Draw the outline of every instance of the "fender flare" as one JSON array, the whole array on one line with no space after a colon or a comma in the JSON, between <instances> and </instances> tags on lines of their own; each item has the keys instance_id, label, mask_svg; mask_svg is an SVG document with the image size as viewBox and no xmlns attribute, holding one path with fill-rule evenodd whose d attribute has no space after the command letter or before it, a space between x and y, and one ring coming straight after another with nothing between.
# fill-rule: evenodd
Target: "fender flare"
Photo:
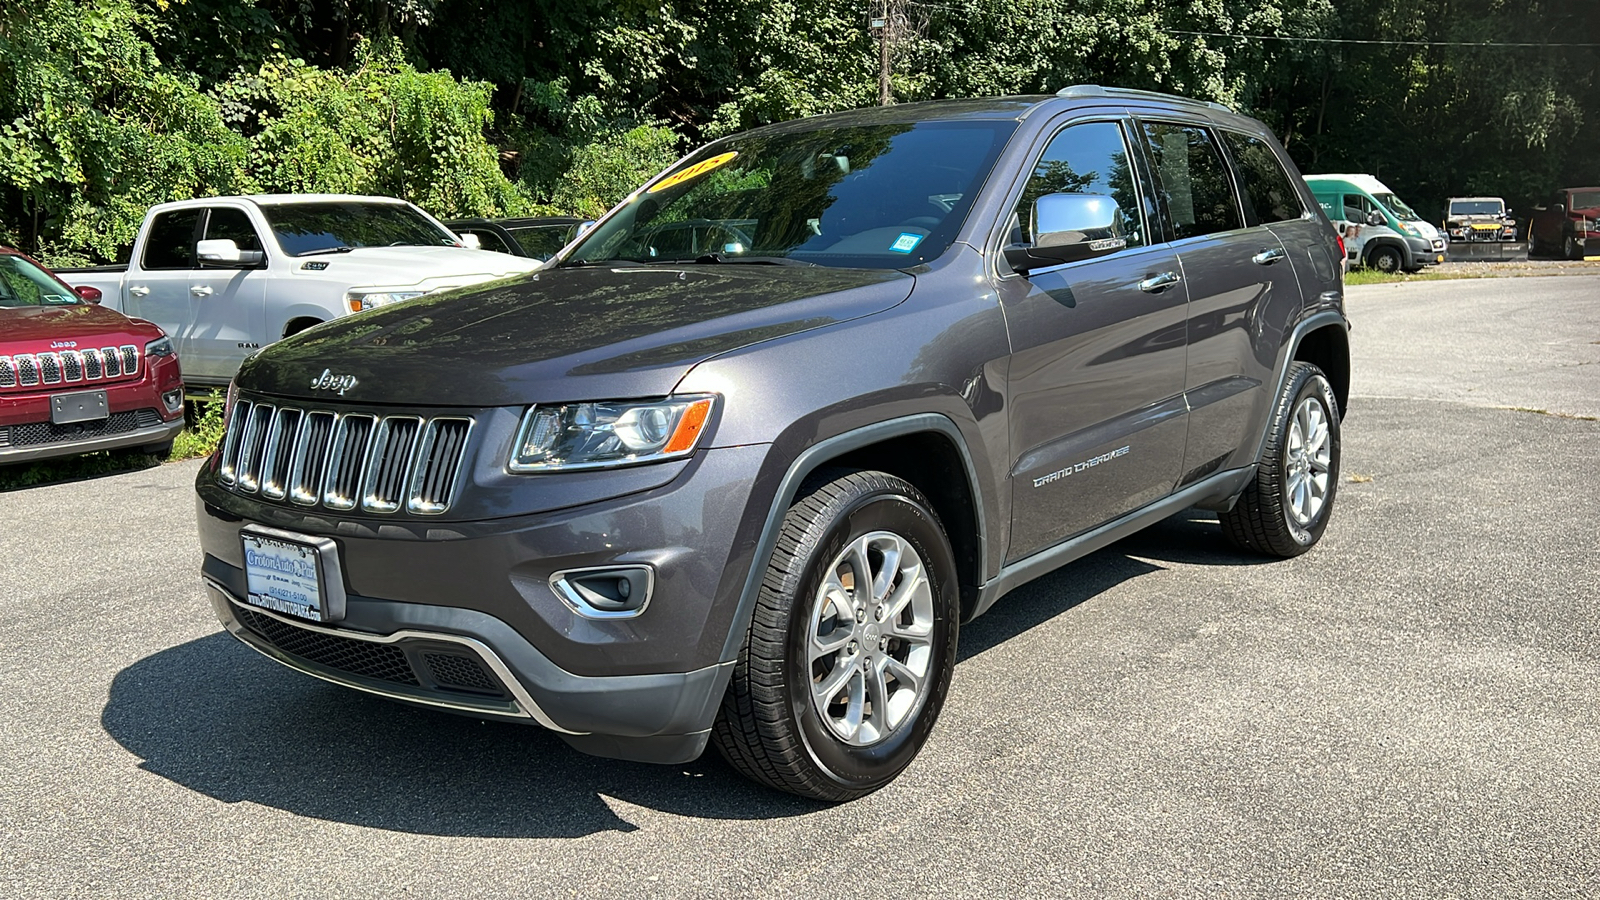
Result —
<instances>
[{"instance_id":1,"label":"fender flare","mask_svg":"<svg viewBox=\"0 0 1600 900\"><path fill-rule=\"evenodd\" d=\"M1271 397L1278 397L1286 384L1290 363L1295 357L1304 338L1310 333L1332 325L1343 327L1348 335L1349 321L1341 312L1325 308L1305 318L1295 325L1284 347L1277 368L1277 377ZM1258 439L1253 461L1259 461L1269 436L1272 425L1270 414ZM1341 410L1341 419L1346 410Z\"/></svg>"},{"instance_id":2,"label":"fender flare","mask_svg":"<svg viewBox=\"0 0 1600 900\"><path fill-rule=\"evenodd\" d=\"M765 518L719 661L724 664L735 661L749 628L761 583L774 550L783 519L805 478L832 458L888 439L926 432L936 432L948 438L955 447L962 464L974 502L979 559L986 560L988 531L983 504L984 496L966 439L955 422L943 414L921 413L882 421L835 435L806 447L787 467Z\"/></svg>"}]
</instances>

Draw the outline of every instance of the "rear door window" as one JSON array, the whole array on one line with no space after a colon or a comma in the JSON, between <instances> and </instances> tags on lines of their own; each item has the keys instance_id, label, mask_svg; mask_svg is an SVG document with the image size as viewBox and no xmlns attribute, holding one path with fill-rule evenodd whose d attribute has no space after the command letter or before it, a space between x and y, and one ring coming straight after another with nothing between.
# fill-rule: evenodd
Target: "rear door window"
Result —
<instances>
[{"instance_id":1,"label":"rear door window","mask_svg":"<svg viewBox=\"0 0 1600 900\"><path fill-rule=\"evenodd\" d=\"M184 209L158 214L153 220L147 235L141 266L147 270L166 270L195 268L195 252L196 234L202 213L201 209Z\"/></svg>"},{"instance_id":2,"label":"rear door window","mask_svg":"<svg viewBox=\"0 0 1600 900\"><path fill-rule=\"evenodd\" d=\"M1208 129L1197 125L1145 121L1142 129L1159 185L1159 194L1177 240L1243 228L1243 215L1218 148Z\"/></svg>"},{"instance_id":3,"label":"rear door window","mask_svg":"<svg viewBox=\"0 0 1600 900\"><path fill-rule=\"evenodd\" d=\"M1252 225L1297 220L1304 215L1305 209L1288 173L1270 146L1256 138L1233 132L1223 132L1224 139L1235 160L1242 183L1246 209L1246 219Z\"/></svg>"}]
</instances>

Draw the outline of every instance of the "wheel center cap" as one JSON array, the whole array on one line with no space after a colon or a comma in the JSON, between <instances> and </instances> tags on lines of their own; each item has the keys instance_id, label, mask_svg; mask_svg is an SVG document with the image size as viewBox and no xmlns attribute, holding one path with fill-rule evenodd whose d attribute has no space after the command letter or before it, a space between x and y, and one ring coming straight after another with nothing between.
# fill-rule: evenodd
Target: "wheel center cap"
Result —
<instances>
[{"instance_id":1,"label":"wheel center cap","mask_svg":"<svg viewBox=\"0 0 1600 900\"><path fill-rule=\"evenodd\" d=\"M881 634L880 626L877 623L873 622L865 625L862 632L862 637L864 641L870 644L874 644L879 641Z\"/></svg>"}]
</instances>

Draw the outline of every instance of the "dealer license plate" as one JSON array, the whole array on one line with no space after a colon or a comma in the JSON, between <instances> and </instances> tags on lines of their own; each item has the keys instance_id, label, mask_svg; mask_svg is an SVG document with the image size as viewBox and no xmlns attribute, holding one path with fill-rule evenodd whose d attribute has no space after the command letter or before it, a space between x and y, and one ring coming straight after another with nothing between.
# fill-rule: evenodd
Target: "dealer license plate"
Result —
<instances>
[{"instance_id":1,"label":"dealer license plate","mask_svg":"<svg viewBox=\"0 0 1600 900\"><path fill-rule=\"evenodd\" d=\"M315 621L327 621L330 617L323 596L322 558L318 548L312 545L246 531L242 533L247 586L246 602L265 609Z\"/></svg>"},{"instance_id":2,"label":"dealer license plate","mask_svg":"<svg viewBox=\"0 0 1600 900\"><path fill-rule=\"evenodd\" d=\"M54 395L51 399L51 422L58 425L101 420L108 418L109 414L106 390L92 390Z\"/></svg>"}]
</instances>

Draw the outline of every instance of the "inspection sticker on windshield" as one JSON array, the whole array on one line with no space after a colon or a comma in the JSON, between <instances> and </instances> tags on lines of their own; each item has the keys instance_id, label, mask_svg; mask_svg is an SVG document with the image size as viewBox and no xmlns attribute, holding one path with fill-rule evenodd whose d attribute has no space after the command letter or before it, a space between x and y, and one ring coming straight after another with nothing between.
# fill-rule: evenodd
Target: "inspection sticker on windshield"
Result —
<instances>
[{"instance_id":1,"label":"inspection sticker on windshield","mask_svg":"<svg viewBox=\"0 0 1600 900\"><path fill-rule=\"evenodd\" d=\"M648 193L655 193L675 186L698 177L724 165L733 159L738 155L737 151L730 151L709 158L668 176L649 188Z\"/></svg>"},{"instance_id":2,"label":"inspection sticker on windshield","mask_svg":"<svg viewBox=\"0 0 1600 900\"><path fill-rule=\"evenodd\" d=\"M893 243L890 248L892 251L902 253L911 253L924 237L921 235L910 233L902 233Z\"/></svg>"}]
</instances>

